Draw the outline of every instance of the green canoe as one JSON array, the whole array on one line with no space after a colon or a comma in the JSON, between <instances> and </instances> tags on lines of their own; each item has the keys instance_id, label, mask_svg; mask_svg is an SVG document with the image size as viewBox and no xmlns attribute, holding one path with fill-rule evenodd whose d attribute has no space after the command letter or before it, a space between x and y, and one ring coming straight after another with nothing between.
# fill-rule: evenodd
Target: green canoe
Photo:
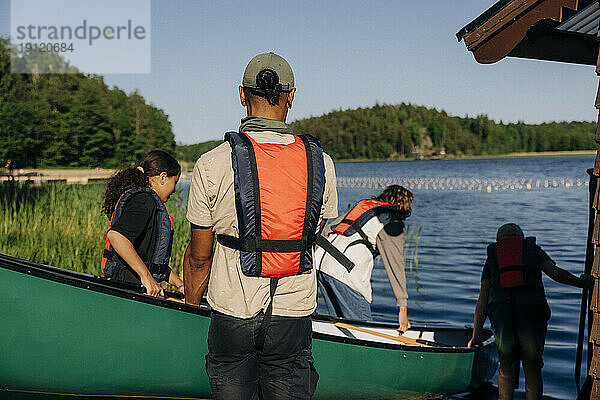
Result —
<instances>
[{"instance_id":1,"label":"green canoe","mask_svg":"<svg viewBox=\"0 0 600 400\"><path fill-rule=\"evenodd\" d=\"M210 398L210 390L205 370L206 340L209 323L209 307L194 307L175 301L151 297L141 293L138 288L113 283L102 278L60 269L0 255L0 280L3 284L0 299L0 393L10 393L18 399L18 393L51 393L58 394L139 396L175 398ZM320 378L315 398L349 398L427 398L466 391L470 387L476 387L493 376L497 366L497 354L492 334L487 330L484 346L477 350L466 348L469 329L415 327L399 339L392 324L350 322L350 329L331 319L315 317L313 321L313 353ZM414 344L402 344L398 340L411 341L420 340Z\"/></svg>"}]
</instances>

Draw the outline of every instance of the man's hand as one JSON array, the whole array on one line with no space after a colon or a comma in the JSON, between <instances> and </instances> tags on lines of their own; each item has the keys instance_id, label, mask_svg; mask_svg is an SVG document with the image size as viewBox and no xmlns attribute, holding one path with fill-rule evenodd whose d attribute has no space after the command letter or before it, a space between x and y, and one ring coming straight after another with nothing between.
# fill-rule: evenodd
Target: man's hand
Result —
<instances>
[{"instance_id":1,"label":"man's hand","mask_svg":"<svg viewBox=\"0 0 600 400\"><path fill-rule=\"evenodd\" d=\"M588 274L581 274L579 278L581 281L584 288L590 289L590 290L594 288L595 280L595 279L592 275Z\"/></svg>"},{"instance_id":2,"label":"man's hand","mask_svg":"<svg viewBox=\"0 0 600 400\"><path fill-rule=\"evenodd\" d=\"M184 285L182 284L181 286L177 287L177 289L181 294L185 296L185 294Z\"/></svg>"},{"instance_id":3,"label":"man's hand","mask_svg":"<svg viewBox=\"0 0 600 400\"><path fill-rule=\"evenodd\" d=\"M179 275L178 276L172 269L168 278L168 282L172 285L176 287L178 291L182 294L184 294L184 284Z\"/></svg>"}]
</instances>

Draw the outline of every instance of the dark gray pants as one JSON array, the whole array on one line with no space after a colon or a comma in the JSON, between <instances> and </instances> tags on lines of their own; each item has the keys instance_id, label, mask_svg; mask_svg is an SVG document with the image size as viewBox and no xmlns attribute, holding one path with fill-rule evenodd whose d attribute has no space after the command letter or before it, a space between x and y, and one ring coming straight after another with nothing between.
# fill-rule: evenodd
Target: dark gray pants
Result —
<instances>
[{"instance_id":1,"label":"dark gray pants","mask_svg":"<svg viewBox=\"0 0 600 400\"><path fill-rule=\"evenodd\" d=\"M312 328L310 316L297 318L291 317L272 316L267 332L263 350L258 352L255 348L255 343L264 314L262 312L254 318L246 319L237 318L213 311L208 336L209 353L206 357L206 367L209 378L213 399L233 400L260 399L310 399L315 391L318 378L312 356Z\"/></svg>"}]
</instances>

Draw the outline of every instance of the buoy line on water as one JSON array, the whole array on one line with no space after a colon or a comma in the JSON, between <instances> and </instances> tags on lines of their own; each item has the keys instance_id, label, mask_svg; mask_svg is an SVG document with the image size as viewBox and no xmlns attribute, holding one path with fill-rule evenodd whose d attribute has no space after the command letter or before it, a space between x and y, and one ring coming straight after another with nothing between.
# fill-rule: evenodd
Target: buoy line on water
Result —
<instances>
[{"instance_id":1,"label":"buoy line on water","mask_svg":"<svg viewBox=\"0 0 600 400\"><path fill-rule=\"evenodd\" d=\"M489 192L503 190L527 190L553 188L572 188L586 186L590 185L587 180L581 179L547 178L543 179L509 178L437 178L431 177L427 178L417 177L398 178L390 177L337 177L337 183L338 187L346 187L351 188L355 187L366 188L384 188L390 185L401 185L408 189L421 190L466 190L485 191Z\"/></svg>"}]
</instances>

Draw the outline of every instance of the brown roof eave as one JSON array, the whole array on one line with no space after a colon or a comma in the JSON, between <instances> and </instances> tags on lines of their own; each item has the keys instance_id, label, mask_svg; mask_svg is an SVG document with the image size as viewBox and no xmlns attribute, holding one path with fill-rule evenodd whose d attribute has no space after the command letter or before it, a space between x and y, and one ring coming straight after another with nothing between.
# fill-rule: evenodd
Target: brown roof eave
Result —
<instances>
[{"instance_id":1,"label":"brown roof eave","mask_svg":"<svg viewBox=\"0 0 600 400\"><path fill-rule=\"evenodd\" d=\"M577 10L579 0L508 0L499 2L456 34L459 40L463 39L468 50L473 52L476 60L481 63L494 63L510 54L525 37L530 28L543 20L551 20L562 23L563 17L563 8Z\"/></svg>"}]
</instances>

